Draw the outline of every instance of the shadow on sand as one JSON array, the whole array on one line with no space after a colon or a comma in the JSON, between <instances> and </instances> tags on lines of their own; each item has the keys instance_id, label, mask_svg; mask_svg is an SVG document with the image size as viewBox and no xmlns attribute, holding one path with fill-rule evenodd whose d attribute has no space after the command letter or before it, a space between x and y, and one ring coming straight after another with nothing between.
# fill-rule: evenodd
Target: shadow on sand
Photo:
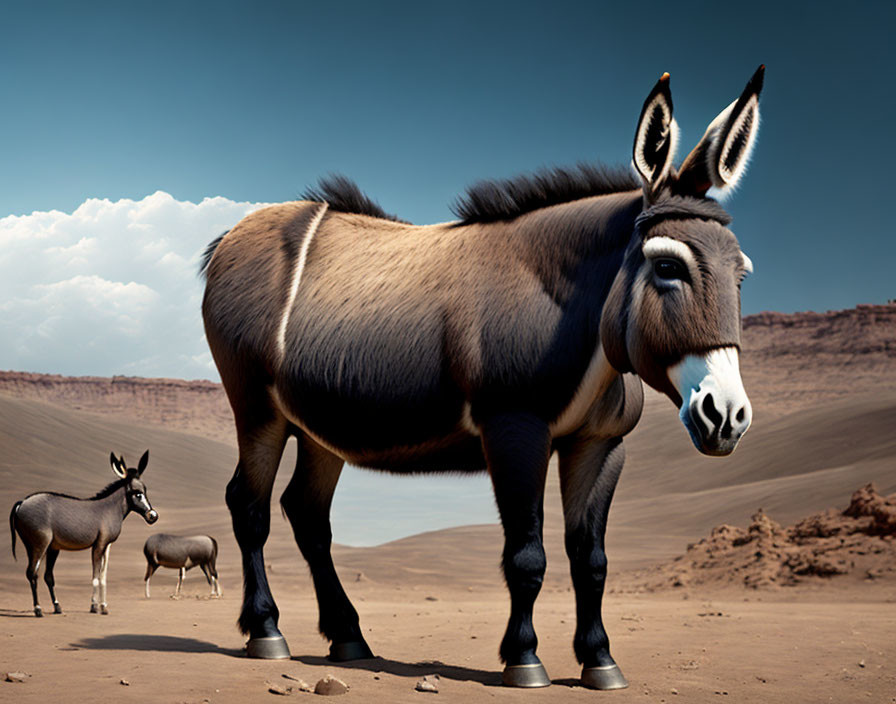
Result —
<instances>
[{"instance_id":1,"label":"shadow on sand","mask_svg":"<svg viewBox=\"0 0 896 704\"><path fill-rule=\"evenodd\" d=\"M143 634L116 634L102 637L84 638L71 644L75 648L95 650L128 650L196 653L215 653L235 657L244 657L244 650L223 648L213 643L192 638Z\"/></svg>"},{"instance_id":2,"label":"shadow on sand","mask_svg":"<svg viewBox=\"0 0 896 704\"><path fill-rule=\"evenodd\" d=\"M0 617L11 618L36 618L33 609L23 610L4 609L0 609Z\"/></svg>"},{"instance_id":3,"label":"shadow on sand","mask_svg":"<svg viewBox=\"0 0 896 704\"><path fill-rule=\"evenodd\" d=\"M502 686L500 672L482 670L450 665L437 661L428 661L413 663L409 663L377 657L369 659L335 663L322 656L301 655L291 658L307 665L366 670L375 673L381 672L398 676L413 678L420 678L426 675L438 674L442 678L460 681L472 681L488 686Z\"/></svg>"}]
</instances>

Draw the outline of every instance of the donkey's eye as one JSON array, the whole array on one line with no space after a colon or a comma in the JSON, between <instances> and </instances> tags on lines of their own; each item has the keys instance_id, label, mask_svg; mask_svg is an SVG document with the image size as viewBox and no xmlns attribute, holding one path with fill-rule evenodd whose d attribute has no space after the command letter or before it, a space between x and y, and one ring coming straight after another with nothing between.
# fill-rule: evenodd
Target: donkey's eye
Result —
<instances>
[{"instance_id":1,"label":"donkey's eye","mask_svg":"<svg viewBox=\"0 0 896 704\"><path fill-rule=\"evenodd\" d=\"M659 279L666 280L684 279L687 275L687 269L680 260L671 258L661 258L654 261L654 272Z\"/></svg>"}]
</instances>

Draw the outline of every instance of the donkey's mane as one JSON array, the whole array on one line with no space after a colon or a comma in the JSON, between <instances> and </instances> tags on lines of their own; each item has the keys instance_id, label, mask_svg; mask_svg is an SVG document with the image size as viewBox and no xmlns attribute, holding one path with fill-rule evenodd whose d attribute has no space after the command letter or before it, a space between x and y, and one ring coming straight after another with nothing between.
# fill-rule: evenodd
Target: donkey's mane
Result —
<instances>
[{"instance_id":1,"label":"donkey's mane","mask_svg":"<svg viewBox=\"0 0 896 704\"><path fill-rule=\"evenodd\" d=\"M38 492L31 495L45 494L83 501L100 499L108 497L127 483L128 478L123 478L114 481L102 489L93 496L89 497L79 497L59 492L49 491Z\"/></svg>"},{"instance_id":2,"label":"donkey's mane","mask_svg":"<svg viewBox=\"0 0 896 704\"><path fill-rule=\"evenodd\" d=\"M468 188L465 195L458 198L452 206L452 210L461 220L462 224L492 222L512 219L518 216L538 209L589 197L641 189L641 183L629 169L617 166L611 167L599 164L594 165L581 163L571 168L558 167L541 170L533 174L522 175L507 179L481 181Z\"/></svg>"},{"instance_id":3,"label":"donkey's mane","mask_svg":"<svg viewBox=\"0 0 896 704\"><path fill-rule=\"evenodd\" d=\"M376 202L363 193L355 182L345 176L335 174L320 178L317 187L310 187L301 194L301 199L314 202L327 203L330 210L341 212L367 215L373 217L408 224L408 222L388 213Z\"/></svg>"}]
</instances>

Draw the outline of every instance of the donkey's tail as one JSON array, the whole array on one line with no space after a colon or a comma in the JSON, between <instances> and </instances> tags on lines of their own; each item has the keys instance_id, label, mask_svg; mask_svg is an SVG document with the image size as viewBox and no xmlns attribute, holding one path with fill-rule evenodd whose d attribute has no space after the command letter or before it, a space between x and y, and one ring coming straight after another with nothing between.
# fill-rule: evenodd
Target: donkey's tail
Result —
<instances>
[{"instance_id":1,"label":"donkey's tail","mask_svg":"<svg viewBox=\"0 0 896 704\"><path fill-rule=\"evenodd\" d=\"M229 231L226 231L215 239L207 246L202 255L200 262L199 275L205 277L208 273L208 268L212 258L218 246Z\"/></svg>"},{"instance_id":2,"label":"donkey's tail","mask_svg":"<svg viewBox=\"0 0 896 704\"><path fill-rule=\"evenodd\" d=\"M11 534L12 552L14 559L17 559L16 554L16 529L15 525L17 512L23 501L17 501L14 505L9 516Z\"/></svg>"}]
</instances>

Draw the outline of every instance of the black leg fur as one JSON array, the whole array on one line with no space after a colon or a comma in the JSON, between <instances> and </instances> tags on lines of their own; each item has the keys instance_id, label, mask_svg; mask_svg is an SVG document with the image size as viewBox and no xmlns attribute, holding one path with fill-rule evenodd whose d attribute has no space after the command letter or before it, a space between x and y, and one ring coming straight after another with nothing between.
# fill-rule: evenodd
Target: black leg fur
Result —
<instances>
[{"instance_id":1,"label":"black leg fur","mask_svg":"<svg viewBox=\"0 0 896 704\"><path fill-rule=\"evenodd\" d=\"M506 632L500 647L501 660L509 665L527 665L539 663L536 655L537 639L532 620L533 605L542 585L546 562L542 541L544 483L551 450L550 431L544 422L533 416L521 414L507 414L488 418L481 426L483 445L505 534L503 568L511 599L511 612Z\"/></svg>"},{"instance_id":2,"label":"black leg fur","mask_svg":"<svg viewBox=\"0 0 896 704\"><path fill-rule=\"evenodd\" d=\"M602 621L601 610L607 572L607 561L604 544L607 516L616 484L624 462L624 449L620 437L607 441L582 442L560 449L560 473L566 519L566 533L565 542L576 596L577 618L574 647L577 660L586 667L605 667L615 663L609 653L609 640Z\"/></svg>"},{"instance_id":3,"label":"black leg fur","mask_svg":"<svg viewBox=\"0 0 896 704\"><path fill-rule=\"evenodd\" d=\"M343 660L373 657L361 633L358 614L345 592L333 565L331 554L331 528L329 516L333 496L343 465L342 460L299 433L296 470L281 499L281 505L293 528L296 541L310 568L319 608L319 631L332 642L330 657L335 660Z\"/></svg>"}]
</instances>

